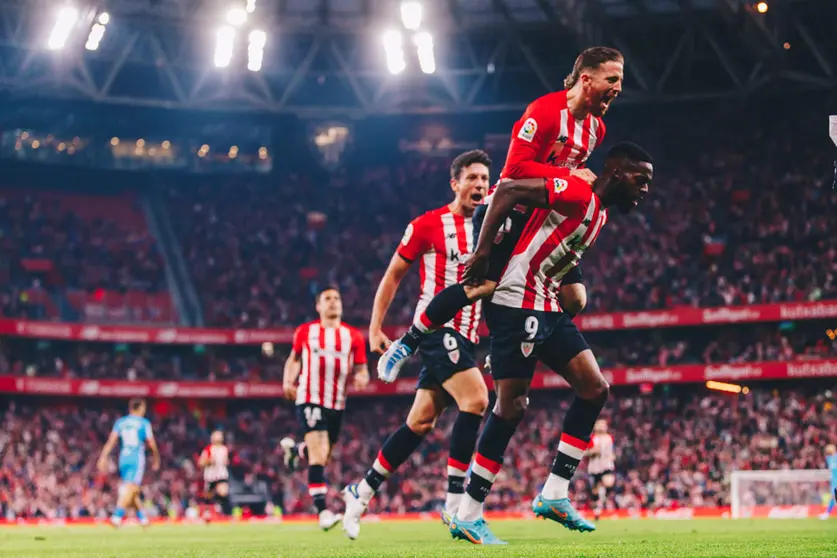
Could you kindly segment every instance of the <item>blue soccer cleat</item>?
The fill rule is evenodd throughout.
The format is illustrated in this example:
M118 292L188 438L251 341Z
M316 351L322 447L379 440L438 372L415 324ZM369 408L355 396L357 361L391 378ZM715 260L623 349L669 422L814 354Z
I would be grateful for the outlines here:
M596 529L594 524L584 519L575 509L568 498L564 498L552 500L546 499L540 494L534 500L532 504L532 509L536 516L540 518L549 519L562 525L569 529L584 532L590 532Z
M378 378L387 383L391 383L395 381L401 369L407 361L413 355L414 351L400 340L393 342L384 354L380 358L377 365Z
M496 537L488 527L484 519L480 518L472 522L467 522L452 518L449 528L451 533L452 538L463 540L480 545L507 545L508 543Z

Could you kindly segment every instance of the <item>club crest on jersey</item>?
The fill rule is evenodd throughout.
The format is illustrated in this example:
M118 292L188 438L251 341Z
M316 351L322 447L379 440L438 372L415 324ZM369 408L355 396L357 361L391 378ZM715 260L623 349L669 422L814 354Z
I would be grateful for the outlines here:
M403 236L401 242L402 245L406 246L411 238L414 230L412 223L407 227Z
M518 134L518 138L528 142L532 142L536 133L537 129L537 122L532 118L528 118L524 123L520 130Z
M459 362L460 358L460 353L459 349L455 349L457 350L449 351L448 356L450 360L453 364L457 364Z
M553 181L553 188L555 194L560 194L568 188L568 183L565 179L555 178Z
M522 342L521 345L521 351L524 357L528 357L531 355L534 348L534 343L532 342Z

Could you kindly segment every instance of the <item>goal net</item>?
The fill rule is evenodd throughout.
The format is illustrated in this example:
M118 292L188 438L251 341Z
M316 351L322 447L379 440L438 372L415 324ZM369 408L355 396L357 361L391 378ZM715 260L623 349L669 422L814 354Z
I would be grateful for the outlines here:
M830 489L830 474L827 469L819 470L793 470L733 471L730 478L731 508L732 518L767 517L774 518L797 518L810 517L820 512Z

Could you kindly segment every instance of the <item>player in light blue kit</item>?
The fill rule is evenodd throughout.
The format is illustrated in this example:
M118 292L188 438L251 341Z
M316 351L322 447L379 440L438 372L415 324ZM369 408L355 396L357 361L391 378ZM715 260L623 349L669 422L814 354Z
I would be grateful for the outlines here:
M144 417L146 412L146 403L143 399L135 398L129 401L129 414L117 420L98 460L98 468L103 473L107 471L109 455L119 441L120 447L118 466L121 482L116 510L110 520L115 527L121 526L127 508L134 506L138 521L144 526L148 524L148 520L141 510L140 487L145 470L146 459L145 452L146 445L150 448L152 455L152 465L154 472L160 469L160 454L154 438L150 422Z
M824 520L828 519L832 511L837 505L837 446L830 444L825 449L826 463L831 475L830 488L831 498L826 511L820 515L820 519Z

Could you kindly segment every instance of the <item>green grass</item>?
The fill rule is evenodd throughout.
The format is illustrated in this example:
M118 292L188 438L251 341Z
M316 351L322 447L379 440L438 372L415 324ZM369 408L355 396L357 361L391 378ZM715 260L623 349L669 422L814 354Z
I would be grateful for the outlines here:
M240 558L363 557L402 557L415 556L423 558L481 556L526 557L654 557L677 558L690 556L759 557L798 557L837 556L837 521L810 520L703 520L681 521L645 520L613 520L600 522L598 531L589 535L570 532L555 524L537 521L492 521L494 532L511 543L505 547L479 547L451 540L446 529L437 522L390 522L365 524L358 540L349 542L338 528L328 533L320 532L314 524L290 523L275 525L256 524L155 526L146 531L130 526L116 532L111 527L18 527L0 528L0 555L4 558L146 558Z

